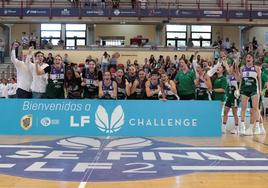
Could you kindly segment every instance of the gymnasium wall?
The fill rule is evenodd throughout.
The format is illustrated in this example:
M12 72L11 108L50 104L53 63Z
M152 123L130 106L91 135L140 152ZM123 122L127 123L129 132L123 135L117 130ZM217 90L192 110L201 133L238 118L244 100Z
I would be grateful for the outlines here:
M96 40L99 40L101 36L125 36L125 45L129 45L130 43L130 39L137 36L138 35L142 35L144 39L145 38L148 38L150 42L151 41L155 41L156 39L156 26L154 25L109 25L97 24L95 28L95 32Z
M249 29L246 32L246 37L245 41L252 41L252 38L255 36L259 44L265 44L263 45L268 46L268 27L253 27ZM267 38L265 41L265 35L267 36L266 39Z

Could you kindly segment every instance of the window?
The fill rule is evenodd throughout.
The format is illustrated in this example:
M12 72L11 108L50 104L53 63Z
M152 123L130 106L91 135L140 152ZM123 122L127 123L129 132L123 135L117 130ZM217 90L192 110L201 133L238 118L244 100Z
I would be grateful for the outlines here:
M125 43L125 37L121 36L123 37L119 36L113 36L115 37L111 36L112 37L106 36L102 36L104 37L100 37L100 44L103 46L123 46Z
M66 49L75 49L76 46L85 46L86 44L86 24L66 24L65 40L66 42Z
M166 45L168 46L172 46L177 47L186 46L187 33L187 29L186 25L166 25Z
M211 26L203 25L192 25L191 28L191 36L194 46L199 47L207 47L211 46L212 40L212 31Z
M61 24L41 24L41 41L45 40L48 41L51 39L51 41L53 45L57 45L59 40L61 39Z

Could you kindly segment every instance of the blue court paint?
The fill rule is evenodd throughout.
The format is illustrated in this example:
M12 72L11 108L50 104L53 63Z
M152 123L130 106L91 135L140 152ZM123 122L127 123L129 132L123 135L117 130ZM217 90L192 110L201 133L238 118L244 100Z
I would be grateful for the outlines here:
M11 100L0 100L0 105L6 108L0 108L1 120L1 124L6 126L0 126L0 130L1 134L10 135L29 135L84 136L177 136L221 136L221 105L219 101L159 101L141 100L137 101L133 100L126 101L114 100L44 100L24 100L15 99Z
M50 141L46 141L26 143L15 145L0 145L0 173L3 174L38 179L86 182L91 181L100 181L102 182L115 181L145 180L150 179L184 175L184 174L203 171L214 171L219 172L228 171L237 172L268 171L268 156L253 149L242 147L197 147L181 144L159 141L141 137L117 138L105 139L93 137L69 137Z

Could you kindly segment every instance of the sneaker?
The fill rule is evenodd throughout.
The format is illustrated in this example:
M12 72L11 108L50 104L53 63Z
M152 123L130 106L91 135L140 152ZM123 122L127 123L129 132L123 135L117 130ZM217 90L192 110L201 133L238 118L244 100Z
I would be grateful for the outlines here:
M261 129L260 133L261 135L265 135L266 133L266 131L263 125L264 124L260 124L260 131Z
M242 135L248 136L252 136L253 134L253 127L251 125L244 131L246 132Z
M261 133L261 129L259 124L257 124L254 129L254 135L260 135Z
M243 135L244 134L245 134L246 129L245 125L241 123L241 125L239 127L239 133Z
M232 133L230 134L234 134L238 135L239 133L239 128L240 127L236 126L230 131Z
M223 124L221 128L222 132L222 133L226 133L226 125Z

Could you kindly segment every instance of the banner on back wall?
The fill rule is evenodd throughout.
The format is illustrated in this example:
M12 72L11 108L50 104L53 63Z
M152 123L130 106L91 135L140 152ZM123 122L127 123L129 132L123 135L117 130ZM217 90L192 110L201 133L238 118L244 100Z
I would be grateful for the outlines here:
M138 101L126 101L86 100L24 100L16 99L12 100L2 99L0 103L2 107L0 110L1 118L0 130L1 134L14 135L53 135L105 136L221 136L221 106L220 102L212 101L150 101L146 100Z

